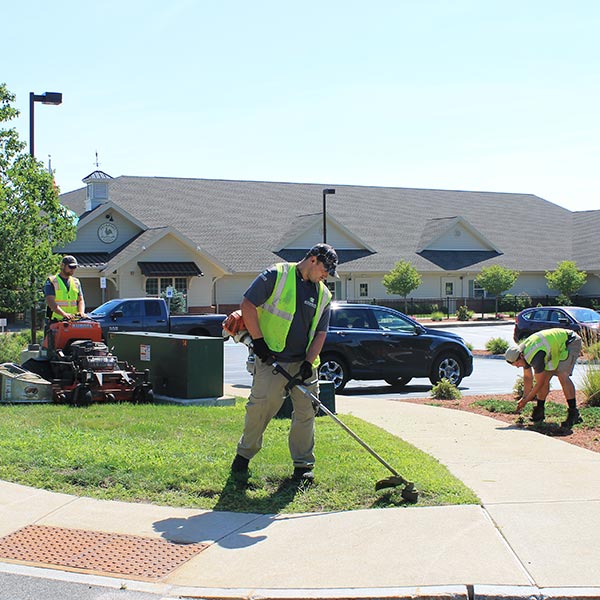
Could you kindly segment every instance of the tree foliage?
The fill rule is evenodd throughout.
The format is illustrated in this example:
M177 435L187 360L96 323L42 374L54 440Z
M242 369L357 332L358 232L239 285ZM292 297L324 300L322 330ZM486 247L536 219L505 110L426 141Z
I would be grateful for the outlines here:
M557 265L557 269L552 272L546 272L546 278L547 284L550 289L555 289L568 298L582 287L585 283L587 279L587 272L578 270L574 261L563 261Z
M492 296L495 296L495 312L498 313L498 296L512 287L518 278L520 273L499 265L490 265L492 266L482 268L480 273L475 280L476 284Z
M410 292L419 287L422 281L421 275L418 272L409 262L403 261L399 261L389 273L384 276L382 282L388 293L393 294L397 294L403 296L405 300L405 313L407 310L407 297Z
M21 141L15 128L5 128L1 125L17 117L20 112L12 106L15 96L7 89L6 84L0 84L0 231L0 254L2 258L2 267L0 271L0 310L11 312L23 311L34 306L42 297L42 285L48 274L58 272L60 258L52 252L58 247L63 246L75 238L76 225L69 210L59 203L59 195L52 176L44 167L43 163L24 153L25 143Z

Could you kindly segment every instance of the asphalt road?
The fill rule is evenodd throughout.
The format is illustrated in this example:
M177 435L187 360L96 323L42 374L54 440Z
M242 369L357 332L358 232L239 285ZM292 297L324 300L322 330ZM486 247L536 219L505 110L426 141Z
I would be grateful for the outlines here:
M464 395L511 393L517 378L523 372L505 362L502 358L483 358L475 357L473 373L470 377L464 379L459 388ZM394 389L383 380L369 381L350 381L341 395L379 396L384 395L395 398L428 396L431 389L431 384L428 379L414 379L406 386L399 390ZM251 376L246 370L245 362L247 354L246 347L228 340L225 344L224 380L228 383L245 387L251 387ZM488 339L499 337L512 344L513 324L508 325L485 325L453 327L452 331L458 334L475 349L484 349ZM582 374L583 367L577 366L574 376L576 386ZM558 383L553 382L552 389L560 389Z

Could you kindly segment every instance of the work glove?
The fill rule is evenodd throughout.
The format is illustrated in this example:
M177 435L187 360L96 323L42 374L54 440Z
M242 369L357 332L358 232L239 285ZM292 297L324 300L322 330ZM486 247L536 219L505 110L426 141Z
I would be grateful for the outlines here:
M256 355L264 362L270 362L274 357L273 353L266 343L263 337L252 340L252 347Z
M304 382L309 379L312 378L313 372L312 364L308 361L304 361L300 366L299 375L300 379Z

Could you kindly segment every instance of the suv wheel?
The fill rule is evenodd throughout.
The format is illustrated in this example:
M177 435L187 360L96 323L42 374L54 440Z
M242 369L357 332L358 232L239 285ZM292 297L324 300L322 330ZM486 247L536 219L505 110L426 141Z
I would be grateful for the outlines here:
M348 375L348 371L343 361L334 355L326 354L321 357L321 362L319 366L319 379L333 381L335 392L339 392L343 390L349 378Z
M435 360L433 364L430 379L431 383L434 385L444 378L448 380L457 387L463 379L463 366L461 361L455 355L450 353L445 354L441 353Z
M406 386L412 379L412 377L399 377L395 378L386 378L385 381L390 385L398 388Z

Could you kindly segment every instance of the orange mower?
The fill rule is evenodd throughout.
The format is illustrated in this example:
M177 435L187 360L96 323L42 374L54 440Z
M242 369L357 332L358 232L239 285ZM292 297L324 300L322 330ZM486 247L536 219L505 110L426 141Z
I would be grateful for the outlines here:
M48 327L38 356L23 363L23 368L35 373L52 383L52 397L54 402L78 405L88 405L94 402L110 402L131 401L137 403L153 402L153 394L149 380L149 371L138 372L126 362L119 361L117 357L111 354L107 346L102 340L102 331L99 323L91 319L84 318L53 323Z

